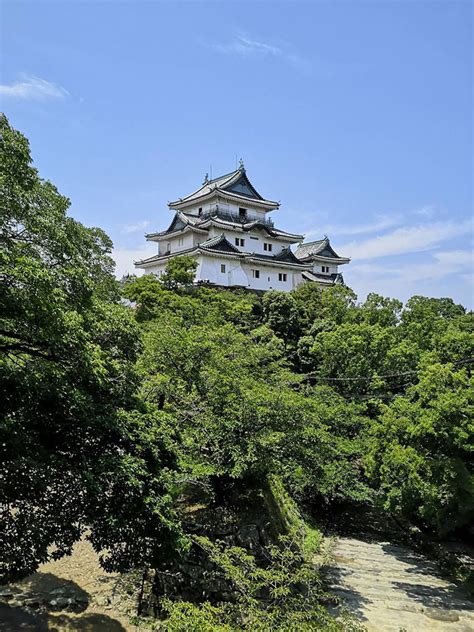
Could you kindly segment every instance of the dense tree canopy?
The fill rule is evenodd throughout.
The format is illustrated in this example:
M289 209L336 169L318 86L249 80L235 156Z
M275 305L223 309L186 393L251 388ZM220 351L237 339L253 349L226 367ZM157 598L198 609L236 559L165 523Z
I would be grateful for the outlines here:
M32 168L27 140L0 118L0 357L2 478L0 488L1 519L5 526L1 559L4 577L25 575L51 556L57 557L69 551L76 540L86 532L108 569L155 568L186 549L190 541L180 521L177 500L189 482L214 490L215 503L225 503L234 481L255 488L276 474L302 508L366 502L434 534L461 533L474 517L472 369L474 340L474 316L448 298L413 297L405 304L373 293L361 304L352 290L342 285L326 289L308 283L289 293L269 291L262 298L251 292L194 285L195 261L187 257L173 258L163 276L130 277L119 286L114 279L110 240L100 229L86 228L66 214L70 202ZM191 604L170 607L170 629L179 629L181 616L193 616L205 623L228 620L209 603L196 611ZM255 630L298 619L296 611L262 611L259 605ZM267 576L242 554L209 548L227 567L234 554L252 567L256 577ZM325 616L316 603L304 629L318 629Z
M400 301L372 294L360 305L350 289L339 286L322 291L315 285L302 286L292 293L267 292L261 300L250 294L205 288L170 294L156 279L132 279L124 289L124 294L137 300L136 317L143 320L143 308L147 305L146 325L143 330L144 350L138 363L144 399L169 414L173 420L174 452L179 455L180 466L194 476L229 477L258 477L276 471L282 474L295 495L302 500L362 502L378 502L382 508L440 533L467 523L472 515L472 476L468 445L472 441L471 410L449 381L445 387L456 411L447 422L454 433L457 419L466 420L462 448L455 463L445 459L446 442L437 454L435 445L426 447L425 456L409 433L395 439L412 450L425 469L433 458L429 472L438 471L431 488L433 504L440 503L442 482L458 473L451 487L451 511L458 502L463 505L455 519L442 518L443 508L424 507L426 499L403 492L402 478L408 475L395 460L394 438L389 449L385 442L398 426L390 419L405 407L411 411L414 426L422 423L419 391L426 371L449 367L468 378L474 340L472 315L449 299L412 298L404 309ZM457 388L467 398L469 383L461 381ZM426 400L435 406L436 392Z
M138 379L134 366L140 347L139 333L131 311L120 305L110 252L112 243L100 229L88 229L66 215L69 202L51 183L41 180L32 165L27 141L2 117L0 121L0 280L0 351L2 481L0 489L1 519L3 530L2 572L8 577L34 570L39 562L48 559L48 547L54 546L55 557L69 550L86 528L90 528L92 541L101 549L109 549L108 562L126 566L150 553L149 538L160 536L174 541L177 533L171 518L171 504L162 475L170 459L154 429L153 420L136 395Z

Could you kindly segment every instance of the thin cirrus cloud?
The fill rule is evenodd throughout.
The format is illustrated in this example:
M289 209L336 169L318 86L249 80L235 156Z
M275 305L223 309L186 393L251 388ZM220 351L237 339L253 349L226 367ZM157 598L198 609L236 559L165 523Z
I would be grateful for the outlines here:
M368 234L388 229L400 224L402 220L401 216L397 215L379 215L374 218L374 221L366 224L359 224L353 225L345 224L324 225L316 230L310 230L305 232L306 239L308 238L325 234L330 236L335 235L357 235Z
M361 260L426 251L449 239L459 236L468 235L472 230L472 224L470 219L458 222L439 222L420 224L408 227L400 227L388 233L361 241L353 241L340 246L340 250L348 253L352 260Z
M428 259L422 263L404 262L397 266L386 266L362 263L355 265L351 273L363 280L370 280L379 284L385 280L394 280L404 283L415 283L443 279L454 274L458 275L469 270L473 262L473 253L469 250L456 250L454 251L443 251L431 253Z
M137 232L143 230L149 226L150 225L150 221L144 220L146 221L142 221L135 223L122 225L121 230L122 233L124 233L128 234Z
M227 44L213 44L212 46L216 51L224 53L236 54L244 57L255 56L279 56L283 55L282 49L276 46L263 42L251 39L243 35L239 35Z
M311 69L309 61L298 55L281 47L266 42L253 39L244 34L240 34L228 43L215 43L211 44L211 48L220 53L240 56L243 58L280 58L299 70L306 73Z
M64 99L70 94L64 87L41 78L25 74L22 74L20 79L10 84L0 84L0 96L14 99L33 100Z
M415 263L411 260L401 259L398 266L369 263L353 263L344 275L350 287L354 288L361 300L370 292L382 293L386 296L395 296L405 301L413 294L445 296L451 296L456 300L464 304L468 309L474 307L468 297L473 295L473 255L471 250L450 250L430 253L423 262ZM457 290L453 286L453 280L456 280Z

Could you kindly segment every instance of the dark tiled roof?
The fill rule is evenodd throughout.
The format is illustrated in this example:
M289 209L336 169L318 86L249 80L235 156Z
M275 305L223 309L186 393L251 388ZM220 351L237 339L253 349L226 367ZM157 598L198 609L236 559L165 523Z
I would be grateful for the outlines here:
M209 180L205 180L201 187L200 187L192 193L169 204L172 206L176 206L182 203L190 202L206 196L215 191L221 191L273 205L278 208L279 203L267 200L261 196L249 180L243 167L240 168L228 174Z
M242 254L238 248L237 248L227 240L224 234L220 235L200 243L197 247L202 249L209 250L213 250L221 252L226 252L236 254Z
M290 248L285 248L279 253L275 255L266 255L257 253L253 253L248 255L250 258L264 261L269 262L282 263L286 263L295 264L301 266L308 266L308 264L296 258Z
M274 256L275 260L287 262L292 263L296 263L300 264L302 263L294 254L289 247L285 248L279 253Z
M342 274L338 273L326 274L321 274L316 272L310 271L303 271L303 277L310 281L318 282L329 285L339 284L343 284L343 279Z
M180 218L180 214L176 214L173 219L170 225L166 231L167 232L173 232L177 230L180 230L187 226L189 222L185 221L184 222L181 216Z
M184 229L188 226L198 228L197 224L200 218L187 214L177 211L173 218L171 223L167 229L159 232L151 233L144 235L148 238L153 237L164 236L170 233L176 232L180 231Z
M295 254L298 259L308 259L315 256L339 259L345 259L337 254L331 246L330 243L329 238L325 237L324 239L306 243L300 244L296 250Z
M249 220L242 221L237 215L224 211L216 210L211 213L207 213L201 216L192 215L188 213L177 211L169 227L165 231L147 234L146 237L155 237L164 236L170 233L182 230L188 226L205 231L207 229L204 225L208 222L213 221L222 227L224 223L238 225L243 231L248 232L257 229L265 230L269 235L274 237L293 238L295 242L304 237L302 235L292 234L275 228L270 220Z

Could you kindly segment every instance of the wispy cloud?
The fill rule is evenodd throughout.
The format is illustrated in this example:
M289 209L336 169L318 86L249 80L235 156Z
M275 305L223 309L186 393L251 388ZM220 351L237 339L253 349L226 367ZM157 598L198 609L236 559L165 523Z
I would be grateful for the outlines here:
M157 243L147 243L140 247L128 249L122 248L114 248L112 252L112 256L116 264L115 276L120 279L127 274L135 274L139 276L143 274L143 270L134 269L134 261L140 260L157 254Z
M437 252L433 254L434 258L444 265L455 265L458 267L463 266L465 270L473 272L474 266L474 252L471 250L457 250L455 251Z
M414 214L424 218L425 219L432 219L435 215L435 207L431 205L426 205L414 210Z
M472 253L469 249L432 253L424 262L416 263L404 260L397 266L375 265L371 263L351 264L344 275L345 280L356 292L360 300L364 300L366 295L371 292L399 298L405 301L411 296L417 294L435 296L449 296L465 305L468 309L473 308L474 284Z
M470 250L458 250L432 253L426 261L420 263L404 262L396 266L388 266L368 264L363 263L354 265L351 274L356 276L360 279L370 279L381 287L385 281L396 281L402 284L412 284L427 281L435 281L463 273L469 278L469 270L472 274L473 254Z
M396 255L426 251L451 238L462 235L468 235L472 229L472 225L470 219L458 222L442 222L428 223L407 227L402 227L383 235L360 241L354 241L338 247L342 252L346 252L354 260L364 260Z
M401 215L376 215L373 221L369 223L352 225L348 224L333 224L323 225L317 229L308 231L305 232L306 237L319 236L326 234L330 236L335 235L356 235L367 234L382 231L400 224L402 220Z
M219 52L231 54L237 54L244 57L255 56L279 56L283 54L282 48L263 42L251 39L243 35L239 35L227 44L220 44L218 43L212 44L212 47Z
M150 225L150 221L145 220L135 223L122 225L121 230L122 233L124 233L128 234L144 230L146 227Z
M55 99L63 99L69 95L68 91L63 87L59 85L38 77L22 74L20 80L10 84L0 84L0 96L4 97L29 100L30 99L40 100Z
M215 43L211 44L211 48L220 53L237 55L244 58L253 58L257 57L264 58L279 58L287 62L301 71L308 72L311 67L309 61L297 54L280 46L277 46L271 43L253 39L244 34L238 34L232 40L227 43Z

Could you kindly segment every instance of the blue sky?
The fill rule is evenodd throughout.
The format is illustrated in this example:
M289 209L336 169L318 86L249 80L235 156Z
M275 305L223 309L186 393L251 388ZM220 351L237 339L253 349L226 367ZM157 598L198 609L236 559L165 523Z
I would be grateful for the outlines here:
M353 260L344 270L345 280L363 299L369 290L405 299L412 295L449 296L472 308L472 146L472 3L445 1L313 2L87 2L3 2L0 93L3 108L13 124L30 139L33 156L42 176L52 180L72 201L71 214L85 224L102 226L114 240L118 272L133 271L132 261L154 250L142 237L147 230L165 228L172 217L166 203L195 189L212 167L213 176L233 170L237 158L243 157L249 176L259 191L283 205L272 215L277 226L317 239L327 232L335 249Z

